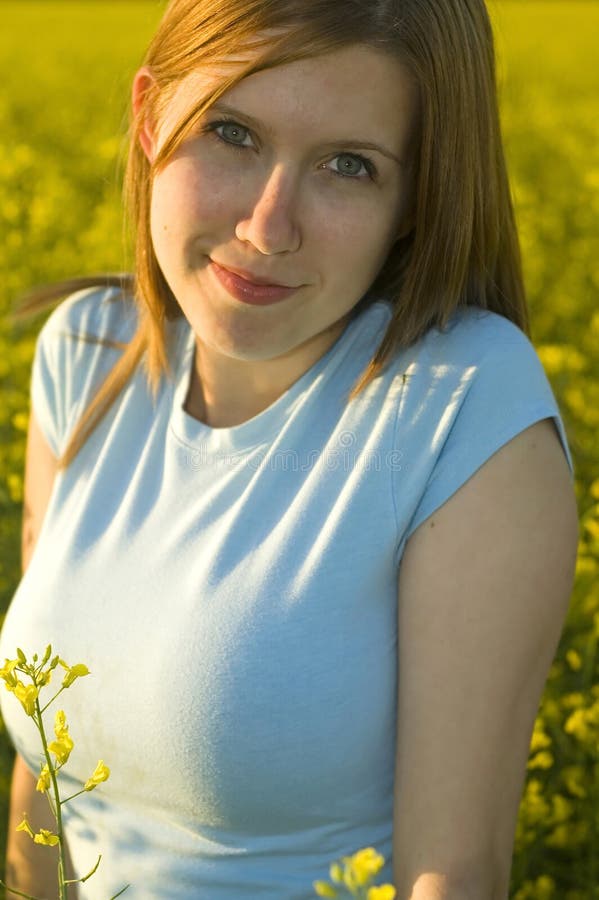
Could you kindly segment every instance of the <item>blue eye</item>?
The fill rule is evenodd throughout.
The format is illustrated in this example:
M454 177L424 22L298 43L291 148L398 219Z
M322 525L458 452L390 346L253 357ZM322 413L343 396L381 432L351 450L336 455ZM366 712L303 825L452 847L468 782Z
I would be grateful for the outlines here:
M215 132L222 141L233 146L243 148L252 145L245 143L245 139L249 136L249 130L243 126L233 121L227 120L211 123L209 127L210 131Z
M342 153L335 157L332 161L340 161L337 168L333 169L334 173L342 177L356 179L362 179L365 175L370 178L374 178L376 173L375 168L371 160L359 155L347 153Z
M377 170L374 164L369 158L354 153L340 153L328 163L318 166L343 179L361 182L367 180L375 181L377 177ZM222 119L205 125L204 132L215 134L219 142L240 151L254 147L250 130L233 119ZM330 169L330 164L339 160L338 166Z

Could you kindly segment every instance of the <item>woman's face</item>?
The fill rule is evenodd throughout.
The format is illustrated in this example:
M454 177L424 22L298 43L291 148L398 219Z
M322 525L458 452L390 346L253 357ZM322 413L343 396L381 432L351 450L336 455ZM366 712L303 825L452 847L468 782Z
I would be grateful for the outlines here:
M151 231L156 257L168 283L197 336L202 352L220 360L260 362L282 358L301 375L338 338L352 309L375 280L396 238L405 229L412 189L405 155L416 111L416 92L399 62L362 44L250 75L219 99L154 179L151 209ZM210 81L199 71L181 83L157 132L145 131L140 140L151 160L182 115L198 101ZM259 281L286 285L294 289L266 303L241 281L232 290L218 266L254 277ZM142 69L134 86L134 99L151 77Z

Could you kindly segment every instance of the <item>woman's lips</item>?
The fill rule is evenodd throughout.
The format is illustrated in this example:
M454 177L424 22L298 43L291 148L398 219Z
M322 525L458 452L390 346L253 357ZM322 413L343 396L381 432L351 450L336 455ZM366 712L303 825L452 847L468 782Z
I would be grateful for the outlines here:
M218 280L234 298L243 302L254 305L268 305L281 301L297 291L297 287L288 287L277 285L256 284L237 274L219 265L211 260L209 266Z

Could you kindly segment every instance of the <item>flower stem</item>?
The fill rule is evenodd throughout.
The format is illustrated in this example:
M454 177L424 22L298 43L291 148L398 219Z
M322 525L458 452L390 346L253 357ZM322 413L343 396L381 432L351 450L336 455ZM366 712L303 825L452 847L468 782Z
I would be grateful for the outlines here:
M22 897L27 898L27 900L38 900L38 898L33 897L33 896L10 887L6 885L4 881L0 880L0 886L4 887L7 892L18 895Z
M51 760L44 728L41 709L37 697L35 701L37 713L36 724L40 733L45 757L50 775L53 790L55 807L52 811L56 817L59 852L58 871L59 893L59 900L67 900L67 889L65 884L66 868L65 849L62 823L61 804L55 770Z
M65 688L63 685L58 692L49 700L41 710L41 714L43 714L48 707L49 706L53 703L62 692Z
M85 792L85 788L68 797L60 801L60 804L63 805L67 803L71 800L83 793Z

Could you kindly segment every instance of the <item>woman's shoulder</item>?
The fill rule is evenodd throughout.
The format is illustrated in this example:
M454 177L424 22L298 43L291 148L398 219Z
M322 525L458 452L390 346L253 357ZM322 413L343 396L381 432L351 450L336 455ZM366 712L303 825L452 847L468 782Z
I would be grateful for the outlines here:
M526 386L528 381L544 391L549 387L541 360L530 338L517 324L501 314L476 306L462 306L455 309L442 324L433 325L419 338L409 346L400 347L392 356L385 367L387 385L403 385L410 379L413 397L420 393L426 408L430 412L434 398L443 406L448 396L469 391L475 386L482 390L500 390L508 384ZM384 333L392 317L392 307L388 301L378 301L377 306L386 313L380 334Z
M434 327L428 331L413 356L410 370L416 384L426 396L428 407L434 406L433 400L437 400L439 407L445 409L448 402L469 396L471 401L477 396L483 405L493 404L526 403L532 406L549 401L552 391L540 358L530 338L517 324L496 312L470 306L457 308L451 315L444 328Z
M475 306L463 306L456 309L449 318L447 324L444 328L433 327L427 334L427 350L440 357L452 357L467 364L478 364L489 356L506 356L512 354L527 356L536 355L534 347L528 336L517 324L501 314Z
M465 367L483 365L485 360L512 356L531 359L538 358L536 351L529 337L517 324L503 315L477 306L470 305L458 307L451 312L443 324L436 324L430 327L410 347L404 347L394 356L397 371L403 371L406 359L415 360L423 367L438 364L452 364ZM385 299L379 299L373 306L379 313L381 319L377 321L381 334L385 331L392 318L392 303Z
M45 338L67 338L95 340L121 343L129 341L136 331L138 312L132 295L116 287L106 287L98 285L77 291L63 299L52 311L44 323L40 333Z

